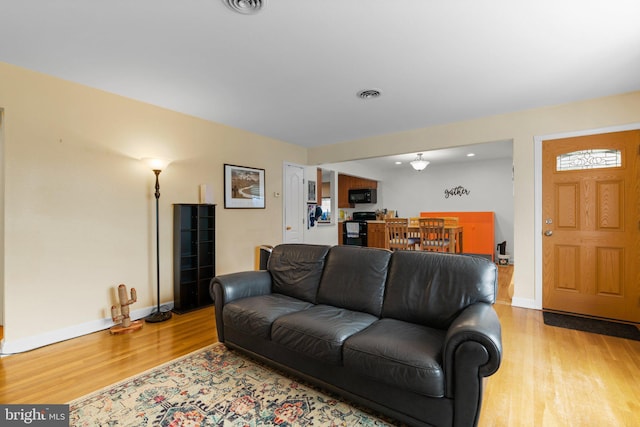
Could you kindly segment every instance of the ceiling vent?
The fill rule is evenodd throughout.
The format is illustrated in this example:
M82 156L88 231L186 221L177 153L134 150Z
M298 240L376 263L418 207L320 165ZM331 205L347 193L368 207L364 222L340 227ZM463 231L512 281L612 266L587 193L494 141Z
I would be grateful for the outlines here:
M370 99L379 97L382 93L378 90L374 89L368 89L370 90L365 90L358 92L357 96L360 98L365 99Z
M224 4L232 10L239 13L248 15L249 14L255 14L259 12L262 8L265 0L222 0Z

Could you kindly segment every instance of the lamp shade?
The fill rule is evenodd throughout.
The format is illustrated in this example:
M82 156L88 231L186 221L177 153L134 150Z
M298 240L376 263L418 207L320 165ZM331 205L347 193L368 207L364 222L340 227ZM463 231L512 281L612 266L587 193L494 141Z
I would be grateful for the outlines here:
M159 170L161 171L165 169L171 162L172 161L164 159L156 158L142 158L141 160L147 164L152 170Z
M421 171L425 169L426 167L430 162L423 159L422 157L422 153L419 153L416 159L410 162L411 166L417 171Z

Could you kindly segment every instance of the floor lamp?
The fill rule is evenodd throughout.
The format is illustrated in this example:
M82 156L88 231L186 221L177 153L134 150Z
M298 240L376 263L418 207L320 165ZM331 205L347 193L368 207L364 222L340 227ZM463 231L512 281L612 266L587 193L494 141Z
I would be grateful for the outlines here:
M172 317L171 311L162 312L160 305L160 262L159 239L159 207L160 189L158 177L162 170L168 166L169 161L158 159L143 159L151 168L155 175L155 189L156 211L156 267L157 289L157 310L145 318L145 322L156 323L166 321Z

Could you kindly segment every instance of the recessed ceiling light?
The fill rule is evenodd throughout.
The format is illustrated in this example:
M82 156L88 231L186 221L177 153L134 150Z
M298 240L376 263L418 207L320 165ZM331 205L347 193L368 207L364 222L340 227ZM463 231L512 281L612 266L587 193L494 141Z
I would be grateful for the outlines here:
M475 155L475 153L469 153L465 156L470 157L474 157Z
M396 166L397 165L401 165L403 163L400 161L395 161Z
M244 14L254 14L260 11L262 8L265 0L222 0L224 4L232 10L239 13Z
M380 96L381 96L381 92L379 90L373 89L369 89L367 90L363 90L359 92L358 92L357 96L362 99L369 99L376 98Z

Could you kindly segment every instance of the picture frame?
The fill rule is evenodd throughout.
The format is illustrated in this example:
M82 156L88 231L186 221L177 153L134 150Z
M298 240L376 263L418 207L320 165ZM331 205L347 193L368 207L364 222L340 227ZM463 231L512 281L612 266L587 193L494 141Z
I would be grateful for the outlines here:
M224 164L224 209L265 209L265 170L263 169L227 164Z
M315 203L317 202L316 181L312 180L308 180L308 189L307 202L310 203Z

